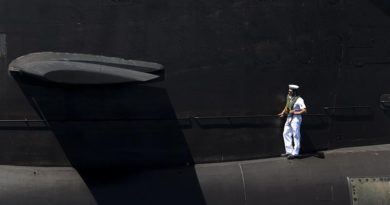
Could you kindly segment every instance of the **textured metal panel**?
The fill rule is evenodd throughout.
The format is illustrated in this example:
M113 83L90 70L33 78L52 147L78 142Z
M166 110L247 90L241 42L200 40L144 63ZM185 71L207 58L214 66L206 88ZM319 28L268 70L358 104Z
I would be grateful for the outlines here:
M199 182L200 183L205 200L208 205L229 204L246 204L246 196L245 181L243 172L240 164L233 163L231 164L222 164L219 166L207 165L199 165L196 169L197 174Z
M35 167L13 166L8 166L0 165L0 189L1 193L0 198L0 204L50 204L84 204L92 205L97 203L93 196L86 185L83 180L74 168L68 167Z
M348 178L350 194L351 198L351 205L360 205L383 204L390 204L390 177L386 176L387 177L350 177Z

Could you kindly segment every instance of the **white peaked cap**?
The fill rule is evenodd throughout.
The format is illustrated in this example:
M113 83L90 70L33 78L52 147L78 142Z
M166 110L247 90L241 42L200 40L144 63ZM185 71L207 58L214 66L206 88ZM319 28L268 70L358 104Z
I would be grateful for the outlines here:
M289 89L299 89L299 86L298 85L290 84L289 87Z

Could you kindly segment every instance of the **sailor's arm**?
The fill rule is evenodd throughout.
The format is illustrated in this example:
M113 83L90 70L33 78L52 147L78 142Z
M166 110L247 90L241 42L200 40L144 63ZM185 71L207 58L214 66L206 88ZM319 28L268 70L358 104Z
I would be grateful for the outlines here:
M300 115L303 114L307 112L306 108L303 108L299 110L292 110L291 109L290 114L296 115Z
M278 114L279 117L283 117L285 113L286 114L288 111L287 110L287 106L285 106L282 112Z

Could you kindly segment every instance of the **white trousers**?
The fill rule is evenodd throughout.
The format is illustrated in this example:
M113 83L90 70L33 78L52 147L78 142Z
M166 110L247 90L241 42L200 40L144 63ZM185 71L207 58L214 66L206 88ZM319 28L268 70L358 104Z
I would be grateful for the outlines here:
M287 154L297 155L299 154L300 146L300 136L301 138L300 130L302 119L303 118L299 115L295 115L292 117L287 117L287 119L284 127L283 136L284 140L285 150ZM293 142L293 138L294 140L294 145Z

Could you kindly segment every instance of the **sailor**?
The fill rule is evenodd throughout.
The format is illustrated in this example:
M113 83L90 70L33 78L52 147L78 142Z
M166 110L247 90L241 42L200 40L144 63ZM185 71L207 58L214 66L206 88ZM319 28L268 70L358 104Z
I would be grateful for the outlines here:
M283 136L285 148L285 153L281 155L290 159L292 159L299 157L300 145L300 129L302 121L302 114L306 113L306 107L304 101L298 94L299 85L290 84L289 87L286 103L286 105L281 113L277 114L281 117L287 114L287 118L284 127ZM294 144L293 142L294 139Z

